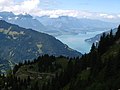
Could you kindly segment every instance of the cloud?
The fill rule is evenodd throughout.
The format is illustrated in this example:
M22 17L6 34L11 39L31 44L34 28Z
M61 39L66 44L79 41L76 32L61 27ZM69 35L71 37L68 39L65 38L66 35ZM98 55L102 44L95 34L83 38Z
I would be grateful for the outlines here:
M120 15L117 16L116 14L110 14L98 12L92 12L86 11L72 10L62 10L58 9L60 10L37 10L36 12L32 12L31 14L37 16L42 16L47 15L51 17L51 18L55 18L61 16L69 16L81 18L85 18L98 19L115 19L119 17L120 17Z
M117 17L115 15L107 14L103 13L98 15L101 16L99 17L110 19L115 19Z
M120 19L120 14L118 15L117 15Z
M0 11L2 11L7 7L11 7L9 6L13 5L13 0L0 0Z
M39 3L40 5L40 0L25 0L19 3L18 3L13 0L0 0L0 11L11 11L17 14L22 13L30 13L36 9L38 9Z
M76 10L63 10L59 9L55 10L47 10L49 9L43 10L40 8L41 2L44 2L41 0L23 0L18 3L19 2L15 2L15 0L0 0L0 11L11 11L15 13L16 14L22 14L20 13L24 14L25 13L30 14L36 16L40 16L47 15L51 17L51 18L55 17L53 18L57 17L62 16L69 16L81 18L85 18L98 19L113 19L120 18L120 14L116 15L118 14L112 14L97 12L84 11ZM45 4L46 2L47 6L48 6L50 2L49 0L45 0L44 3ZM56 3L55 1L54 3Z
M113 15L108 15L107 18L112 19L117 18Z
M56 17L63 16L67 16L78 17L82 17L83 18L92 16L92 13L85 11L71 10L64 10L58 9L60 10L38 10L37 12L37 10L34 12L32 12L33 15L42 16L47 15L51 17Z
M0 0L0 7L1 5L4 6L8 6L8 5L13 3L13 0Z
M26 10L30 11L35 9L39 7L38 6L40 2L39 0L26 0L19 5L19 6L26 11Z

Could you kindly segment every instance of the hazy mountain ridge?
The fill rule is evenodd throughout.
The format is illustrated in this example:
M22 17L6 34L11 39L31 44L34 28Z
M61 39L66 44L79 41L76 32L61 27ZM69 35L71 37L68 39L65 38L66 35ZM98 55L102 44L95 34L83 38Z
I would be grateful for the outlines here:
M104 32L96 35L96 36L93 37L85 40L87 42L91 43L95 43L100 41L100 37L104 34L102 33L105 33L107 36L108 32L109 34L111 30ZM113 29L112 30L113 34L115 35L116 31L117 33L117 28Z
M14 13L10 12L0 12L0 19L3 20L4 20L10 23L19 25L20 26L26 28L30 28L36 30L40 32L44 32L51 35L55 36L68 34L76 34L90 32L97 31L108 30L117 26L117 24L116 23L106 22L105 21L95 20L84 18L83 19L74 17L65 16L61 16L57 18L51 18L48 16L35 17L28 14L22 15L24 14L15 15Z
M94 20L85 18L82 19L74 17L65 16L61 16L57 18L51 18L48 16L43 16L39 17L36 17L36 19L37 19L45 26L50 28L54 30L56 29L56 31L62 32L70 34L77 34L83 32L87 32L99 30L99 31L102 30L108 30L117 26L117 25L116 23L112 23L98 20Z
M29 29L30 28L36 30L40 32L42 32L46 30L46 27L42 24L36 19L31 16L32 15L27 14L23 15L24 14L15 15L14 13L10 12L0 12L0 19L3 20L4 20L10 23L18 25L21 27L28 28Z

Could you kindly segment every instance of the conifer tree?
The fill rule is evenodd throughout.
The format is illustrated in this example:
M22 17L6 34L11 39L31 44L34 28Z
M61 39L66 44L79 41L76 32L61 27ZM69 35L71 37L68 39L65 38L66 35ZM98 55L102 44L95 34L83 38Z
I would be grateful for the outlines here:
M116 40L120 38L120 25L119 25L117 30L115 38Z

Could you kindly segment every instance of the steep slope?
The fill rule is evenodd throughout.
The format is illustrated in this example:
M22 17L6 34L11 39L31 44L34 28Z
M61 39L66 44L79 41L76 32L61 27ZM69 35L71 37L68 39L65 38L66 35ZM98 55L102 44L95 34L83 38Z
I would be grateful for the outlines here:
M37 90L119 90L120 88L120 25L116 34L116 35L109 34L105 36L102 36L101 38L98 46L95 46L95 44L92 45L90 53L83 55L80 59L79 57L75 58L56 57L52 56L44 55L46 56L39 57L33 62L27 62L23 64L16 65L13 71L14 73L14 75L10 77L16 77L21 79L18 79L18 80L15 78L15 81L18 83L22 82L22 80L27 82L23 82L22 86L23 88L19 90L35 90L31 87L33 87ZM20 84L16 87L12 83L11 88L15 88L18 89ZM11 82L10 79L9 82ZM4 76L3 79L4 81ZM26 84L27 83L28 83L30 84ZM3 87L4 89L4 84Z
M107 34L106 35L110 33L111 30L98 34L95 36L91 38L86 39L85 41L89 43L94 43L99 42L100 38L103 34L103 33ZM115 29L112 29L113 35L114 33L114 36L117 31L116 27Z
M0 54L1 62L0 60L1 66L6 66L3 68L10 66L12 67L15 63L22 62L25 60L31 60L39 56L40 55L48 54L51 55L60 56L60 55L73 57L76 56L81 56L81 53L78 52L70 48L66 45L61 42L52 36L32 30L33 29L28 29L22 28L16 25L11 24L4 21L0 20L0 50Z

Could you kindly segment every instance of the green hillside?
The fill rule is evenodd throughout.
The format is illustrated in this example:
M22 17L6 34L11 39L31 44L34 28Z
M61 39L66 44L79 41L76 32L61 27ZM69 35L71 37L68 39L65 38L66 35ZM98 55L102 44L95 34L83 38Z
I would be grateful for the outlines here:
M50 35L44 33L38 32L34 30L30 29L26 29L13 24L7 23L6 21L0 20L0 53L0 71L5 72L5 70L9 69L14 67L14 65L20 62L24 62L26 60L33 60L33 59L38 57L39 56L46 54L57 56L61 56L60 55L72 57L81 56L82 54L70 48L54 37Z
M86 54L84 54L81 58L77 57L76 58L62 57L64 56L56 57L47 55L41 56L31 62L32 61L25 61L24 63L20 63L14 67L13 71L9 71L7 75L8 76L2 75L1 74L0 84L0 88L3 90L119 90L120 88L120 25L116 34L117 35L113 35L111 31L108 35L103 34L101 37L99 44L94 44L92 45L90 53Z

